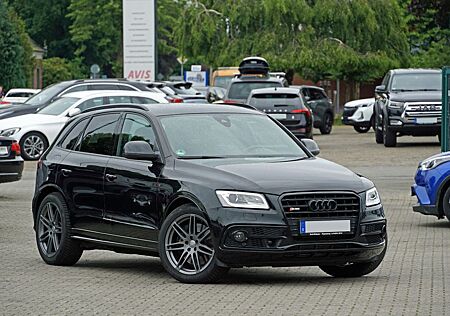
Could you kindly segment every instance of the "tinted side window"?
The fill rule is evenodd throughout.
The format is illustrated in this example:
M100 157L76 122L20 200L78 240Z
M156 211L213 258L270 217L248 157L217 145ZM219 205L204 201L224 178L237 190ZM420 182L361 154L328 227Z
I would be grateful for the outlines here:
M86 101L80 104L78 107L81 111L97 106L100 106L105 104L104 99L103 97L98 97Z
M120 116L119 114L107 114L93 117L86 129L81 144L80 151L98 154L107 155L112 155L114 146L116 124Z
M145 141L149 143L156 152L156 140L154 132L150 123L147 119L140 115L134 114L127 114L125 118L121 133L120 132L119 138L118 155L123 157L123 149L126 143L130 141Z
M129 103L131 103L132 102L130 97L128 96L109 96L109 103L112 104Z
M146 98L142 97L136 98L133 97L133 99L139 99L140 101L140 103L145 104L152 104L159 103L154 100L150 98ZM139 102L134 102L133 100L133 103L137 103Z
M89 120L87 119L77 123L72 129L65 137L59 146L65 149L72 150L76 144L80 136L84 130Z
M313 101L322 99L322 95L320 90L316 89L309 88L309 92L311 100Z
M320 90L321 98L324 99L328 99L328 97L324 91Z
M87 85L80 85L69 89L65 92L64 93L64 94L68 93L84 91L87 91L88 89Z

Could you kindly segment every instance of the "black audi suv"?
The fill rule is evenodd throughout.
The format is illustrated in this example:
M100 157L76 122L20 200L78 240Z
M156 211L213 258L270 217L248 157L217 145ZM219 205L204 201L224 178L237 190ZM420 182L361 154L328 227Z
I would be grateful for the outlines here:
M150 105L120 105L88 111L72 118L38 163L36 187L32 208L38 251L45 262L54 265L73 265L79 260L84 250L100 249L159 256L165 269L178 281L190 283L214 282L231 268L250 266L294 266L317 265L328 274L338 277L358 277L374 271L383 260L387 245L386 220L378 192L370 180L334 163L314 156L320 151L314 141L307 139L300 141L276 120L261 112L240 106L197 104L176 104L172 106L154 104Z

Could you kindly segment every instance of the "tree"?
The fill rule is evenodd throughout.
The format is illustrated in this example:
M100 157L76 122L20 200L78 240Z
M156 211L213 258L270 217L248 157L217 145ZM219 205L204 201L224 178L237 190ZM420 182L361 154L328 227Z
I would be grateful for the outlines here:
M27 65L31 59L25 37L26 35L23 31L23 26L17 16L13 14L5 3L0 1L0 34L3 34L0 37L0 84L7 90L16 87L26 87L28 83L29 74Z
M84 77L82 68L81 64L79 60L75 60L71 61L63 58L54 57L52 58L48 58L43 60L43 82L44 86L48 86L48 85L62 81L76 79Z
M7 0L21 18L25 21L26 29L31 38L42 47L47 46L47 56L54 57L73 58L75 49L70 37L69 30L70 20L65 17L68 12L69 0Z

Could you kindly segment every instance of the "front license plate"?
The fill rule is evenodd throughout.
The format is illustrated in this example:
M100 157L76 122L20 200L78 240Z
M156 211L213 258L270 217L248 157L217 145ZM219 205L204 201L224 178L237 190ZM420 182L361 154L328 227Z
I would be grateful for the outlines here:
M339 234L349 232L351 233L350 220L330 220L328 221L320 220L315 221L301 220L299 225L300 229L300 234L315 234L319 235L324 234Z
M275 119L286 119L287 117L287 115L285 114L267 114L270 116Z
M0 155L6 155L8 154L8 150L6 146L0 146Z
M436 124L437 122L437 118L416 118L416 124Z

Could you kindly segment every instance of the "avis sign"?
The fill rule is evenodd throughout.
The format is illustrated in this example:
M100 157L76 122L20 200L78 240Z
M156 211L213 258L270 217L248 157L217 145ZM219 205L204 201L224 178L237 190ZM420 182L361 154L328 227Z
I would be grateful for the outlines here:
M150 80L155 82L156 66L156 41L155 28L155 0L123 0L123 41L124 77L128 79Z

